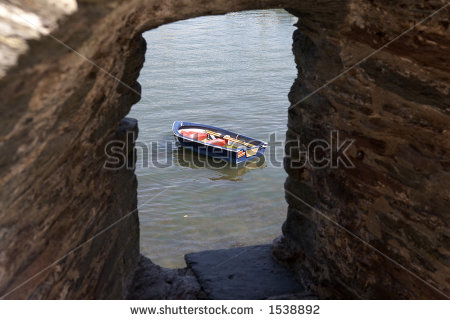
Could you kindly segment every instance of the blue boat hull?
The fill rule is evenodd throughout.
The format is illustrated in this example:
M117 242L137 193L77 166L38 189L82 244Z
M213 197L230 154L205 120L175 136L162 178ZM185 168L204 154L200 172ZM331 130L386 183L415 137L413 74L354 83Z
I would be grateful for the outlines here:
M173 124L173 133L177 141L180 145L193 151L211 157L224 160L233 163L242 163L255 158L263 156L267 145L264 141L259 140L245 136L240 135L234 132L212 126L189 122L175 121ZM179 130L185 128L195 128L213 131L224 135L228 135L234 138L236 137L245 142L250 143L255 147L244 147L236 149L231 149L210 144L183 136L179 132Z

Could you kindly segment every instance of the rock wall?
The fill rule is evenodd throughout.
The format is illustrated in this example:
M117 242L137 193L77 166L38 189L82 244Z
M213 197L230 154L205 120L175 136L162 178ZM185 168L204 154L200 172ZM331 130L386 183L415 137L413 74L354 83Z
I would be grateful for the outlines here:
M104 171L106 142L124 139L125 130L138 130L131 120L119 123L139 98L140 87L136 81L144 59L145 45L141 33L165 23L197 16L250 9L287 8L300 17L299 29L294 36L294 48L299 74L289 98L293 103L445 3L435 0L422 5L420 1L403 1L393 4L389 1L285 0L127 0L45 0L37 2L13 0L0 3L0 111L0 182L0 296L4 298L120 298L126 296L128 284L138 263L139 229L136 209L136 178L131 170ZM449 171L448 93L449 67L447 54L449 47L448 8L430 21L397 41L289 112L288 138L300 136L302 143L327 135L330 130L337 129L343 136L355 139L351 152L356 169L291 169L289 156L285 162L289 177L286 185L289 192L297 194L363 239L448 294L448 233ZM307 272L317 280L316 289L324 295L359 297L443 297L430 288L320 217L288 194L289 210L283 230L289 249L291 265L300 273ZM92 237L123 217L119 222L96 237Z
M287 145L293 147L300 140L300 147L288 148L285 167L290 176L286 182L286 196L289 206L287 219L283 226L284 239L278 243L280 247L288 247L289 254L283 258L294 266L301 276L304 272L316 279L315 288L322 297L329 296L352 298L450 298L450 228L450 130L450 59L449 7L379 51L316 94L302 102L289 112L287 139L295 142ZM308 94L374 51L444 5L446 1L429 1L425 4L415 1L366 1L357 3L350 2L340 18L318 10L316 14L302 9L293 12L300 17L297 30L294 34L293 50L299 72L289 96L291 103L295 104ZM340 140L350 139L354 141L347 151L354 168L345 168L342 163L336 168L315 166L313 161L303 168L294 169L299 150L305 150L307 145L316 139L330 140L332 130L338 131ZM331 155L329 148L320 158ZM318 6L328 1L317 1Z

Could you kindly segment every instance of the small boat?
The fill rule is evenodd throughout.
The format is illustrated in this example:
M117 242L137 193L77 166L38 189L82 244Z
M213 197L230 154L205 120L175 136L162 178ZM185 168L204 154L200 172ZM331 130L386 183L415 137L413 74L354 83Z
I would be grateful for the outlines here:
M184 147L204 155L225 160L232 163L241 163L251 159L259 157L263 155L267 145L266 142L238 134L234 132L212 126L190 122L176 121L173 124L173 133L177 141Z

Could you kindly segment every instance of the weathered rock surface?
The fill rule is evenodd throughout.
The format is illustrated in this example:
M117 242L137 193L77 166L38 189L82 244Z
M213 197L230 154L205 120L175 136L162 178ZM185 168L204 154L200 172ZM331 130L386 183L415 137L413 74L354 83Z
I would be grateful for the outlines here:
M429 20L370 57L319 92L289 111L287 139L299 140L303 148L316 139L330 140L330 132L337 129L341 140L351 139L355 140L347 152L355 168L312 167L293 169L297 148L286 159L285 167L290 176L286 182L286 197L289 204L288 217L282 229L287 241L292 247L289 251L301 253L292 264L300 271L305 267L316 281L316 289L322 297L327 295L356 298L445 298L450 296L450 209L450 59L449 6ZM336 14L325 11L311 12L308 8L292 11L301 18L294 36L294 51L299 74L289 96L292 105L326 82L444 5L445 1L430 1L423 3L416 1L351 1ZM315 1L318 9L333 1Z
M187 264L194 272L206 294L212 299L223 300L268 299L272 297L283 297L286 299L293 296L310 296L310 293L296 281L293 273L276 262L271 255L271 245L259 245L257 246L252 246L218 250L211 250L187 254L185 257Z
M181 300L207 299L206 295L201 288L196 278L190 269L186 268L182 269L171 269L163 268L154 264L150 259L141 255L138 266L135 272L132 283L129 289L127 299L140 300L172 300L174 299Z
M0 4L0 128L0 296L8 298L120 298L125 296L138 260L138 220L136 212L91 241L93 236L136 208L136 178L131 170L108 171L102 168L106 158L104 148L108 141L123 137L115 131L139 96L140 87L136 81L144 59L145 44L140 33L165 23L197 16L249 9L284 7L300 17L299 29L294 36L294 52L299 73L289 97L293 104L443 5L445 1L432 1L270 0L154 0L120 0L38 1L11 0ZM355 168L296 169L292 166L293 154L286 158L288 215L283 230L287 244L295 254L283 254L297 271L306 270L316 282L315 289L323 296L372 298L441 298L450 294L449 212L450 192L449 154L450 150L449 113L450 69L448 56L450 41L447 7L431 19L395 41L289 112L287 139L301 138L302 147L318 137L328 140L330 131L338 129L341 139L355 139L349 153ZM294 197L292 192L334 221L399 263L432 286L426 284L318 214Z

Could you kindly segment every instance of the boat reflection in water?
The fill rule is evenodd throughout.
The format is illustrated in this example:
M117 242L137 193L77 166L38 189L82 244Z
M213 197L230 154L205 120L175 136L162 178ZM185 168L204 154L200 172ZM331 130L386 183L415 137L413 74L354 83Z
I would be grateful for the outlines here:
M251 170L260 169L267 167L264 156L259 157L239 164L232 163L219 159L202 155L187 148L179 147L173 151L174 157L174 163L180 166L187 167L194 169L205 169L205 168L219 172L222 176L210 178L212 180L227 180L238 181L242 179L240 177Z

